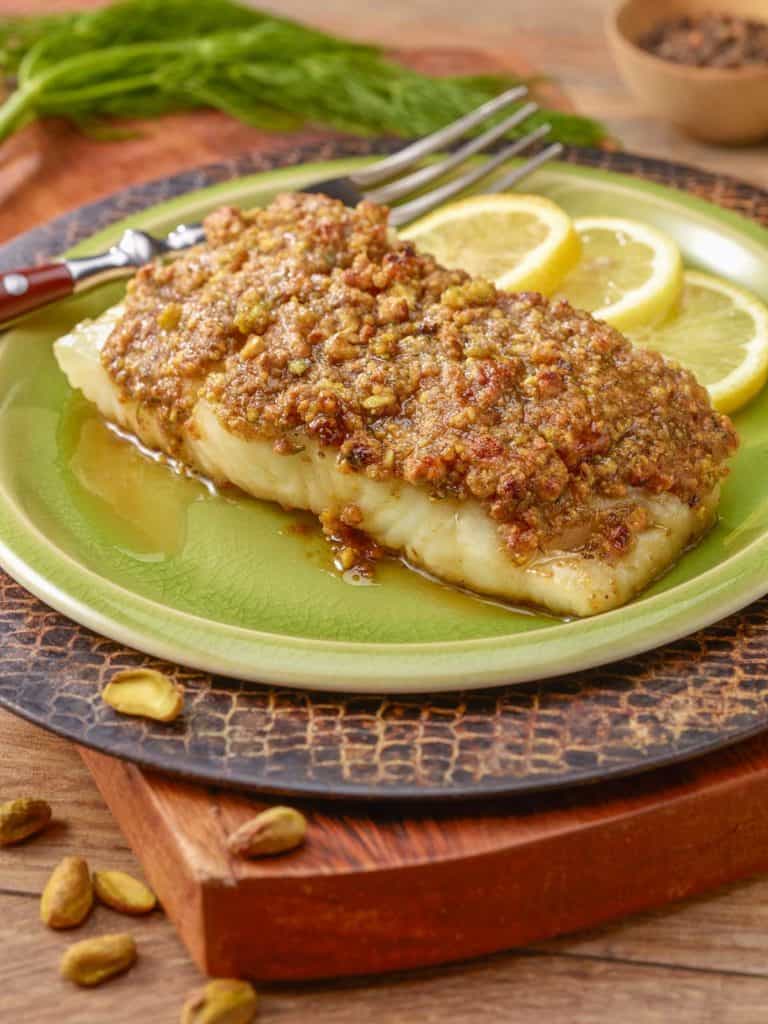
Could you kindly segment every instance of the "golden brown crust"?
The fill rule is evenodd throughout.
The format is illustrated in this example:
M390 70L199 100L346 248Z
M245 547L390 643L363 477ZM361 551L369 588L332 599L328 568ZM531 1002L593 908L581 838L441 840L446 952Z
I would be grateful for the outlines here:
M434 497L478 498L494 518L512 556L523 561L538 550L576 544L603 558L624 552L645 523L642 510L627 497L629 487L672 494L694 507L727 472L724 462L738 444L731 422L711 409L707 393L688 372L667 363L658 354L633 348L617 331L563 302L551 303L538 294L505 294L459 270L447 270L409 244L389 238L385 209L364 202L354 211L322 196L291 194L278 197L265 211L218 210L206 220L207 243L172 264L143 267L130 287L125 314L104 348L104 364L125 395L155 407L169 430L178 434L199 395L206 396L227 428L242 436L274 439L276 450L290 455L309 437L338 450L338 467L379 480L393 478L429 488ZM596 514L594 498L620 501L621 509Z

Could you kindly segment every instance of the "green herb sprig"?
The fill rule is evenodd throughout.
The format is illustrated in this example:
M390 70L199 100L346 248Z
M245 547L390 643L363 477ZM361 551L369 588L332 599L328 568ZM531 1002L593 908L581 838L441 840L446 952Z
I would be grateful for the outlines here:
M38 17L0 18L0 72L15 80L15 89L0 107L0 140L35 118L60 115L88 131L102 131L105 118L148 118L167 112L213 106L262 130L292 130L308 122L362 134L422 135L436 130L516 82L512 76L462 76L435 78L405 68L387 59L377 47L351 42L227 0L122 0L100 10ZM526 123L526 130L545 120L552 124L552 138L569 144L596 146L606 139L602 126L585 117L543 110Z

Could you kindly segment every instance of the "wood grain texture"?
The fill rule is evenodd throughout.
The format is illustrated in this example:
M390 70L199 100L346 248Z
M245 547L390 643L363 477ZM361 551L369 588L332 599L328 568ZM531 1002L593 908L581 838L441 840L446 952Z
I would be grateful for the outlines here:
M323 813L309 808L309 843L288 856L252 862L228 855L225 838L265 805L252 799L177 782L83 748L80 753L198 966L208 974L276 980L296 980L393 971L463 959L535 941L676 900L768 869L768 739L759 739L722 754L629 781L499 804L477 805L450 811L334 810ZM275 934L263 928L262 907L267 906L281 926Z
M338 984L263 985L260 1021L290 1024L355 1024L368 1019L384 1024L477 1024L478 1020L502 1024L596 1024L763 1024L768 1000L768 879L734 887L714 897L689 901L662 912L640 915L616 926L461 965ZM65 852L83 853L94 866L115 866L140 874L140 869L72 746L0 711L0 788L4 797L33 792L47 795L61 825L22 846L0 850L0 1020L39 1024L174 1024L186 993L200 983L200 976L184 951L169 920L160 912L136 923L99 907L81 932L56 933L42 927L37 920L37 896L49 871ZM56 969L63 946L81 937L127 926L136 934L141 959L132 973L97 990L82 992L58 980Z

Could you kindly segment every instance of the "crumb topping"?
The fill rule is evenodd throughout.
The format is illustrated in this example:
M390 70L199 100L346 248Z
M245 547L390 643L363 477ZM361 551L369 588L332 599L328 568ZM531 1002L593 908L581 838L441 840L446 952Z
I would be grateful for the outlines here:
M711 409L707 392L690 373L632 345L615 330L563 301L551 302L536 293L508 294L457 269L447 269L388 231L386 209L364 201L353 211L321 195L285 194L263 210L219 209L205 220L207 243L173 262L142 267L129 286L125 313L105 345L102 361L124 396L151 406L171 435L180 439L197 399L204 396L227 428L245 438L271 438L276 451L290 457L310 438L336 451L338 469L380 480L399 480L428 489L433 498L477 499L486 507L513 559L524 562L541 550L580 548L605 559L624 553L648 522L631 489L672 494L694 508L726 473L725 460L738 445L731 421ZM613 505L601 511L598 498Z

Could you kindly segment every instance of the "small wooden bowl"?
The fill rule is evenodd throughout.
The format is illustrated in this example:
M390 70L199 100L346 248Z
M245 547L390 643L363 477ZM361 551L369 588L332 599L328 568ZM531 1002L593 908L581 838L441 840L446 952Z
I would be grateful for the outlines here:
M630 89L650 113L669 121L688 134L703 141L728 145L752 143L768 138L768 66L733 69L702 68L677 64L657 57L640 48L637 41L660 22L683 16L715 12L759 20L766 20L766 0L623 0L608 16L607 31L616 63Z

